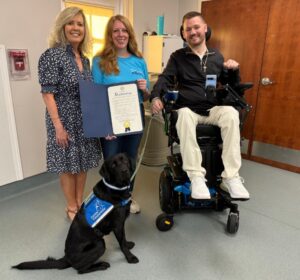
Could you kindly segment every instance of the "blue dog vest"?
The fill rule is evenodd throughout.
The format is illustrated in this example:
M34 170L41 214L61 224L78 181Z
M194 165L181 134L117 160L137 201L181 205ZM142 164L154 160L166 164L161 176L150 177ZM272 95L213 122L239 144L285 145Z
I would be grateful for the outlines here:
M93 228L109 213L113 210L114 206L114 205L109 202L106 201L99 198L92 192L85 200L84 203L85 217L88 224ZM126 206L124 205L128 204L131 199L132 198L129 198L126 200L121 201L119 205L122 206Z

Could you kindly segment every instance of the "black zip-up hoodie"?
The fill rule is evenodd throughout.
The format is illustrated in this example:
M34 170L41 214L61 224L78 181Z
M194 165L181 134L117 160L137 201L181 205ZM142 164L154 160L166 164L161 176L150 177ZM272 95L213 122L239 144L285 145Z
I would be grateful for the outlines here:
M209 109L219 104L217 98L211 93L205 91L206 75L217 74L217 81L222 84L229 84L233 87L239 83L240 79L238 70L230 70L224 69L223 65L224 59L221 53L215 49L208 48L208 53L203 56L202 61L188 46L172 53L167 65L162 74L160 74L157 81L152 90L150 101L156 97L161 97L170 89L176 88L179 92L179 95L176 104L176 108L188 107L195 112L202 115L209 115ZM203 71L205 65L206 67L206 72Z

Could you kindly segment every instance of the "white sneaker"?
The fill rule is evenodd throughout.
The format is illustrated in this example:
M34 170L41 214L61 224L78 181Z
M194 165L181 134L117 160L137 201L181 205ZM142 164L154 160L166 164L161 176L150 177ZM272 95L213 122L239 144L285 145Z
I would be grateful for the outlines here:
M190 190L191 188L191 197L194 199L209 199L211 198L209 190L205 182L205 180L204 178L199 176L196 176L192 178L191 183Z
M135 214L136 214L140 213L141 209L140 211L140 207L139 205L136 201L132 199L131 202L130 209L130 213Z
M244 179L241 177L232 177L234 178L223 179L221 185L220 183L220 188L230 194L231 198L236 199L249 199L250 197L249 193L246 189L243 184L244 183Z

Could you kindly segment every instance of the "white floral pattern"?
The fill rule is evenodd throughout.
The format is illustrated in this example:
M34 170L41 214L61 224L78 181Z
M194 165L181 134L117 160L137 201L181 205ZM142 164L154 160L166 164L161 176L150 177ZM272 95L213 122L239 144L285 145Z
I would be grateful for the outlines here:
M100 140L96 138L85 138L83 132L81 106L80 108L79 78L92 80L88 58L81 56L84 72L80 72L75 62L71 46L67 46L67 49L59 48L52 48L48 49L41 55L38 67L39 79L42 93L53 93L57 105L59 116L64 126L70 137L69 145L66 149L61 147L56 144L55 129L46 109L47 146L47 168L49 172L59 173L78 173L82 171L86 171L91 168L98 166L101 156Z

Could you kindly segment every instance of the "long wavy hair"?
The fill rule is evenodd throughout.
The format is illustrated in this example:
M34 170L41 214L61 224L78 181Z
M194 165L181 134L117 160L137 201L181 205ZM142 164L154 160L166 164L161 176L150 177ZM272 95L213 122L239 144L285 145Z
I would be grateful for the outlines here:
M102 71L107 74L119 74L119 69L117 61L117 49L114 44L112 38L113 30L113 26L116 21L119 21L123 23L128 32L129 37L128 42L127 48L128 52L138 57L142 57L142 53L138 50L138 46L133 28L129 20L125 17L121 15L115 15L110 18L107 24L105 34L105 43L103 49L95 55L101 57L100 61L99 66Z
M83 40L79 45L79 49L82 53L86 55L90 53L91 47L91 41L89 29L86 20L85 16L81 8L75 7L67 7L59 13L56 19L48 40L49 47L61 47L66 48L66 47L69 43L69 42L66 37L64 29L66 24L70 22L75 15L81 14L83 18L84 24L84 28L85 32Z

